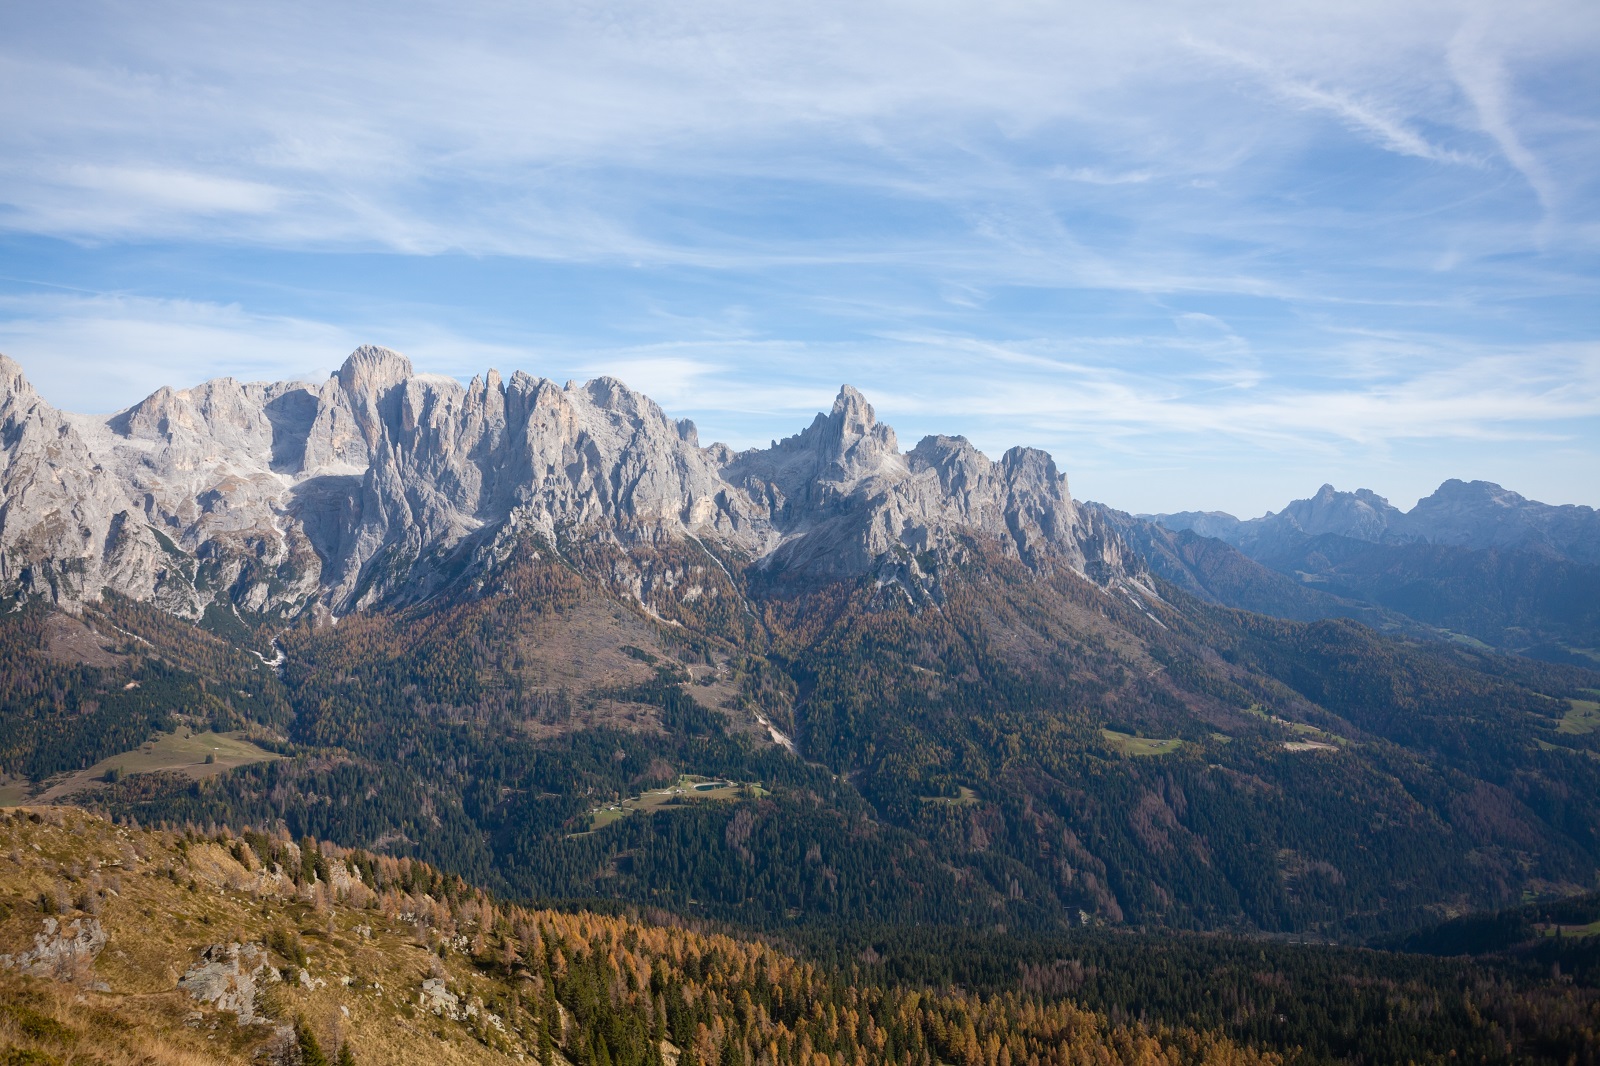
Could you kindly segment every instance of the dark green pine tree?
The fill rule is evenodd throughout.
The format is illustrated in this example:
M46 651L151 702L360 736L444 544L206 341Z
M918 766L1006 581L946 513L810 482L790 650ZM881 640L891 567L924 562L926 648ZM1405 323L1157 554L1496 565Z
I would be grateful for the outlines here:
M331 1066L311 1028L302 1016L296 1018L295 1033L299 1054L300 1066Z
M555 1046L552 1034L551 1015L549 1009L541 1010L538 1025L538 1061L545 1066L554 1066L555 1058Z
M335 1066L355 1066L355 1061L348 1038L340 1046L335 1061Z
M664 997L659 992L653 999L652 1027L651 1032L652 1040L658 1042L662 1039L670 1037L669 1025Z

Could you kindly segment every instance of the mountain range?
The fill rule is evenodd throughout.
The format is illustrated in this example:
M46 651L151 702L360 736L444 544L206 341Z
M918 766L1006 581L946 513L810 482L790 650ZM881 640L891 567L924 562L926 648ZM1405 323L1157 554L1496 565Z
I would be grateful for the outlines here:
M736 452L722 445L700 446L692 422L669 419L654 402L610 378L563 386L519 372L505 381L494 370L464 386L452 378L415 373L404 355L364 346L324 383L241 384L225 377L184 391L165 388L109 419L57 412L36 394L15 362L0 356L1 487L7 506L0 532L0 581L24 594L75 604L109 589L194 619L214 605L280 621L312 610L338 616L378 603L417 601L480 573L519 535L595 537L621 545L708 540L782 581L815 584L889 566L885 581L918 581L917 554L948 549L959 531L984 534L1035 571L1065 566L1105 584L1136 584L1140 574L1125 570L1120 544L1077 507L1048 454L1018 447L993 463L960 437L928 437L906 454L859 393L844 386L829 413L769 449ZM632 575L642 602L648 574Z
M1295 501L1279 512L1243 522L1222 512L1184 512L1141 517L1168 530L1219 540L1313 592L1334 597L1300 596L1323 612L1378 619L1386 613L1502 649L1591 666L1600 661L1600 513L1587 506L1542 504L1488 482L1449 480L1405 513L1368 489L1343 493L1326 484L1311 498Z
M798 434L746 452L698 442L697 430L611 378L580 385L491 372L467 384L417 372L397 352L363 347L321 384L216 382L158 393L109 418L65 414L42 401L14 361L0 361L0 785L17 798L69 799L121 817L267 827L424 861L519 900L623 902L788 935L882 923L1040 931L1101 924L1354 939L1396 934L1464 911L1586 891L1600 883L1600 693L1583 625L1543 599L1510 600L1444 563L1574 583L1594 565L1593 512L1448 484L1439 503L1404 516L1369 494L1325 494L1251 524L1213 515L1138 517L1075 499L1048 454L1018 447L994 462L959 437L929 436L907 452L853 388ZM1439 596L1398 595L1394 559L1438 582Z
M1475 550L1521 550L1558 560L1587 564L1600 563L1600 514L1590 507L1574 505L1554 506L1532 501L1492 483L1451 479L1405 513L1369 489L1343 493L1326 484L1311 498L1292 502L1280 512L1243 522L1223 512L1184 512L1151 516L1170 529L1189 529L1249 549L1252 556L1268 554L1299 537L1334 535L1375 543L1425 543Z

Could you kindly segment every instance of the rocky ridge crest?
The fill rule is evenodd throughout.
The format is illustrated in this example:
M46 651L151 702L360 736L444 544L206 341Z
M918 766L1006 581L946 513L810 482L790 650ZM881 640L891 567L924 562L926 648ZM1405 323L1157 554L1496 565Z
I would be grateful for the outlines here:
M960 437L928 437L906 454L861 394L847 385L807 429L770 447L737 453L723 445L701 446L693 423L669 418L654 402L611 377L561 385L519 371L506 380L493 370L468 382L416 372L404 355L364 345L324 382L241 383L224 377L187 389L164 388L109 419L60 413L37 395L15 362L0 355L0 580L6 593L72 606L112 590L192 618L214 605L259 617L340 614L385 602L410 602L433 595L526 536L609 539L625 548L687 538L715 545L780 582L816 583L879 573L880 580L925 582L930 554L960 552L962 538L978 535L1035 571L1069 568L1103 585L1148 582L1115 533L1072 501L1065 478L1044 452L1017 447L993 462Z

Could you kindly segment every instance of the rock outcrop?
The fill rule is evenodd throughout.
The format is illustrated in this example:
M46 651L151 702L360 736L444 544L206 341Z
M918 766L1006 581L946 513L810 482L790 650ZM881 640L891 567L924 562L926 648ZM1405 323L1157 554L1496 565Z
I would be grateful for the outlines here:
M818 583L911 566L967 537L982 537L1035 570L1072 569L1105 586L1140 574L1113 531L1078 508L1049 455L1021 447L992 462L960 437L928 437L906 454L863 396L847 385L808 429L769 448L736 453L722 445L701 446L693 423L669 418L655 403L611 378L561 385L518 372L505 381L493 370L469 383L416 372L404 355L363 346L322 384L210 382L185 390L162 389L127 410L103 420L57 412L36 395L15 363L0 356L0 584L6 592L71 604L94 600L108 588L194 618L214 603L247 616L284 618L424 599L492 562L530 533L556 544L575 538L604 538L627 548L686 538L714 542L777 581Z
M42 932L34 935L34 948L14 955L0 955L0 968L12 969L27 975L77 983L96 988L105 988L103 984L93 980L93 964L107 943L107 936L99 920L93 917L75 919L62 928L57 918L45 918Z
M1511 548L1587 565L1600 564L1600 513L1591 507L1574 505L1556 506L1533 501L1491 482L1448 480L1405 515L1403 530L1430 543L1474 549Z
M423 980L419 997L419 1005L425 1011L434 1015L459 1020L463 1017L460 998L448 990L446 981L441 978L430 978Z
M257 944L213 944L202 951L201 959L179 979L178 988L198 1001L235 1014L239 1026L269 1022L256 1013L257 993L261 985L278 981L282 978L271 965L267 951Z
M1156 522L1170 530L1188 530L1225 541L1256 557L1271 554L1282 543L1330 533L1374 543L1412 538L1402 531L1406 516L1384 498L1366 489L1344 493L1325 483L1313 497L1293 501L1281 511L1245 521L1221 512L1188 512L1150 516Z

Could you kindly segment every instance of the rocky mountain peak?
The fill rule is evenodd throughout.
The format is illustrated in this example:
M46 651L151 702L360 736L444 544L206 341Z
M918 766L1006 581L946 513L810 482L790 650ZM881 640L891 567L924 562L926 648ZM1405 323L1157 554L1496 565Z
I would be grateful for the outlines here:
M1422 499L1406 516L1407 528L1419 539L1466 548L1511 548L1588 564L1600 563L1600 513L1588 506L1570 505L1556 506L1530 500L1493 482L1450 479L1429 496Z
M835 481L849 482L883 473L904 470L904 465L900 460L897 438L892 428L877 421L875 410L860 392L848 385L842 385L826 420L821 419L813 428L819 430L820 457L827 468L818 473Z
M414 372L410 360L402 354L381 346L361 345L347 358L335 375L347 391L357 394L377 393L392 387L413 376Z
M923 438L905 458L912 473L934 472L938 477L945 493L964 491L986 473L990 466L988 461L964 436L929 435Z
M1425 510L1457 503L1506 508L1515 508L1528 504L1527 499L1518 493L1491 482L1476 480L1469 482L1453 478L1445 481L1429 496L1419 501L1417 507Z
M1001 465L1010 480L1016 484L1025 484L1037 490L1058 490L1064 496L1067 492L1066 478L1058 470L1053 458L1049 453L1030 447L1018 446L1010 449L1002 456Z
M0 352L0 399L11 397L32 397L36 395L20 364Z
M1449 479L1405 513L1368 488L1344 493L1325 483L1313 497L1292 502L1281 511L1243 522L1221 512L1192 512L1150 516L1168 529L1187 530L1221 539L1257 559L1287 558L1304 538L1331 535L1373 543L1404 544L1421 542L1476 550L1511 549L1587 564L1600 563L1600 513L1587 506L1541 504L1491 482Z
M847 385L805 431L766 448L734 454L722 446L701 447L692 422L671 419L650 399L610 376L564 387L518 370L505 381L493 370L464 386L451 377L417 373L404 355L370 344L359 348L321 385L245 383L223 378L186 389L163 388L123 413L104 420L65 416L30 402L25 433L12 433L0 464L0 584L69 603L109 587L193 617L220 598L239 611L290 618L311 610L341 614L373 604L414 601L466 580L523 536L604 539L624 549L680 536L715 541L773 575L807 584L891 571L914 583L928 576L902 560L983 537L1033 568L1065 566L1107 585L1125 575L1121 544L1083 519L1051 457L1034 449L1014 449L994 463L960 437L928 437L907 457L861 392ZM33 395L15 362L0 363L0 380L11 398Z
M1280 515L1299 530L1311 536L1330 533L1370 540L1382 540L1403 518L1403 514L1383 497L1367 489L1360 489L1355 492L1342 492L1325 483L1311 499L1293 501Z
M859 391L848 384L843 384L832 405L831 416L846 425L867 430L877 423L875 411Z
M641 400L654 406L654 404L632 390L620 380L609 376L601 376L591 380L583 386L583 391L594 405L602 409L631 414L637 413L642 409Z

